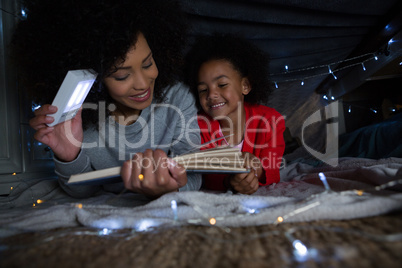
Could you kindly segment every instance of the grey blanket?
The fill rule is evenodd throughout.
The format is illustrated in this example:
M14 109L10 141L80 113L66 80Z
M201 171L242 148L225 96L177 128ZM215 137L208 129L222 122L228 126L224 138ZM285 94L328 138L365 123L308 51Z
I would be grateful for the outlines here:
M119 195L104 193L88 199L80 200L69 197L60 190L56 181L44 180L24 182L6 197L1 197L0 236L7 236L26 231L50 230L54 228L79 226L99 228L103 230L126 228L142 231L152 227L160 226L197 224L202 225L214 224L223 228L230 227L252 226L285 222L310 221L325 219L340 220L380 215L402 209L402 158L392 158L375 160L356 158L341 158L338 167L315 167L301 163L294 163L281 170L281 182L261 188L252 195L206 192L178 192L166 194L155 200L150 200L141 195L127 192ZM326 189L318 176L319 172L325 173L330 189ZM39 198L43 203L36 203Z

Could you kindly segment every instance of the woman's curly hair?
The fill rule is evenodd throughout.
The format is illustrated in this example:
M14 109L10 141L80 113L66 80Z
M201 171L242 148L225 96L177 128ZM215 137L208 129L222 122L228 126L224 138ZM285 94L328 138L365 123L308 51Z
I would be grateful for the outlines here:
M108 103L112 101L102 81L107 76L114 71L115 65L123 62L130 47L136 43L138 34L143 33L151 49L160 74L155 85L154 96L159 102L162 98L164 88L175 83L180 75L182 61L182 52L185 45L187 25L179 3L173 0L67 0L25 0L23 4L27 11L27 19L19 22L13 36L12 47L12 55L18 68L23 88L32 96L32 100L40 104L51 103L68 70L85 69L91 69L98 73L98 77L85 102L99 103L100 100ZM96 125L98 117L84 110L83 114L84 122L90 125Z
M215 33L210 36L203 36L197 37L185 57L184 74L184 80L196 97L198 108L201 109L199 101L197 87L199 70L202 64L211 60L226 60L231 63L235 70L239 72L242 77L247 77L251 85L252 90L249 94L245 96L245 101L249 103L258 103L265 104L268 100L268 98L272 91L269 79L269 74L268 70L269 60L268 56L264 52L251 42L244 38L228 34L223 34Z

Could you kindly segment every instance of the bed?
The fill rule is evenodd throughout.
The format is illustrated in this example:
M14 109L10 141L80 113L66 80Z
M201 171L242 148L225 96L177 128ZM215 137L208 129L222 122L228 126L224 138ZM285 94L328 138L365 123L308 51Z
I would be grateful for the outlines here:
M56 179L32 180L22 182L6 196L1 197L1 215L0 223L1 245L0 267L101 267L105 266L126 267L255 267L281 266L302 267L399 267L402 259L402 158L393 157L378 159L344 157L339 159L339 165L335 167L327 165L313 165L300 161L289 164L281 170L281 183L259 188L252 196L207 191L171 193L152 201L138 194L124 192L117 195L105 193L86 199L74 199L65 195L59 188Z

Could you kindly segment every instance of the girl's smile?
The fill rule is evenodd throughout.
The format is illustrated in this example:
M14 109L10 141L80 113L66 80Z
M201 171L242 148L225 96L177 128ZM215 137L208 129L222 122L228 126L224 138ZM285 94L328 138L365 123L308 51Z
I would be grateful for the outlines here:
M226 103L227 102L222 102L217 104L211 105L210 104L210 108L213 109L219 109L223 107Z

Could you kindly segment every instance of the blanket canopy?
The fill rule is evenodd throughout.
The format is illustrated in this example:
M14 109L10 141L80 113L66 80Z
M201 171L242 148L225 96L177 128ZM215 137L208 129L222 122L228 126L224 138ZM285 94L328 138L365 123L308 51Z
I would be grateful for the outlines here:
M208 35L214 32L223 32L242 35L254 42L270 55L271 59L270 69L272 74L272 81L278 84L293 81L300 81L304 78L317 75L305 80L305 85L312 84L319 84L313 89L317 92L323 93L330 83L326 79L333 81L333 77L328 71L328 64L334 72L338 68L344 67L349 64L344 61L370 53L389 54L388 42L400 32L402 24L402 3L396 0L378 1L296 1L292 0L282 1L275 0L231 1L210 1L206 0L196 1L181 0L192 21L192 26L191 36ZM341 78L343 74L336 73L337 77ZM299 73L293 73L298 70L305 70ZM288 65L288 73L284 67Z

